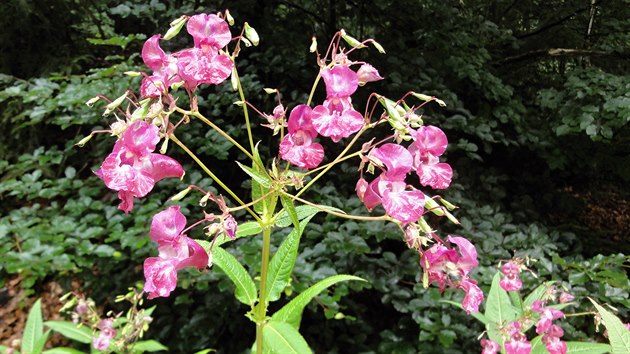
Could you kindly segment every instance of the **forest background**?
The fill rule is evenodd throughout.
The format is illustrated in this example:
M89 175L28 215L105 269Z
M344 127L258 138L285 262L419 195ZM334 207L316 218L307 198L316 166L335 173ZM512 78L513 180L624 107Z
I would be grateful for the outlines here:
M486 292L499 261L518 256L532 258L531 270L544 280L555 280L567 287L582 304L573 311L589 310L585 295L618 307L621 319L628 321L630 283L627 276L630 228L630 1L497 0L249 1L211 1L5 0L0 15L0 120L4 131L0 144L0 279L0 339L6 346L22 327L26 311L37 296L45 298L45 316L54 317L59 293L73 289L91 296L105 309L119 309L113 297L142 280L142 259L155 252L148 236L148 221L168 197L182 188L179 181L164 181L127 216L116 209L116 196L93 174L114 142L100 135L81 149L73 145L93 129L106 128L109 121L84 103L99 93L115 97L125 90L139 88L139 79L122 75L126 70L146 70L139 55L144 40L154 33L163 33L169 22L181 15L229 9L238 24L248 21L260 33L261 45L244 50L237 63L248 98L266 113L274 109L274 97L263 94L263 87L280 88L286 102L304 102L317 71L315 56L308 51L312 35L325 44L340 27L356 38L374 38L386 48L386 57L373 50L358 53L386 78L370 88L396 98L410 90L437 96L447 103L447 107L427 106L424 119L444 129L451 143L445 157L455 171L454 183L442 195L462 208L454 212L462 225L441 225L442 231L465 236L478 247L481 263L476 277ZM353 274L368 279L369 285L345 283L322 295L306 310L301 331L316 352L438 352L459 353L475 347L482 327L464 312L438 299L460 300L461 294L423 288L417 255L406 248L395 228L378 222L362 223L319 215L307 228L287 297L332 274ZM200 276L183 273L177 290L169 298L150 301L158 305L149 334L177 353L213 347L227 354L246 350L255 336L233 295L231 283L219 272L211 269ZM217 134L192 123L182 129L181 138L245 196L248 192L244 174L231 162L240 154ZM242 139L243 124L229 83L200 92L200 111ZM350 163L310 193L311 200L351 211L364 210L354 191L356 176ZM567 340L602 339L589 317L577 317L563 323ZM229 250L245 264L256 267L260 241L238 241ZM189 163L186 167L191 183L213 188ZM263 153L272 157L278 149L271 140L261 142ZM528 273L523 276L526 289L541 282ZM183 152L171 147L169 154L183 162L188 161ZM174 48L188 39L177 37Z

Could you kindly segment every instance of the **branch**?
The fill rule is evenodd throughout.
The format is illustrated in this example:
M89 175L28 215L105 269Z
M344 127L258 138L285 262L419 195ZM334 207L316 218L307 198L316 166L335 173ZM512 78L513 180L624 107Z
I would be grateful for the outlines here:
M617 57L621 59L626 59L630 58L630 53L615 53L602 51L582 49L560 48L551 48L549 49L542 49L528 52L513 56L508 57L497 61L496 64L501 65L527 60L532 60L549 57L566 57L589 56L600 56Z
M523 33L524 34L515 35L515 38L522 39L536 35L549 29L559 25L575 16L576 15L587 10L590 10L592 6L598 5L600 1L595 1L588 7L584 7L578 9L572 13L554 21L544 25L541 27L531 32Z

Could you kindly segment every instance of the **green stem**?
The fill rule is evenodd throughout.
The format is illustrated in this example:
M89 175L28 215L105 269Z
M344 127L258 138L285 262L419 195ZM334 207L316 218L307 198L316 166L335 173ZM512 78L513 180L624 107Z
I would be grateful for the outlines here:
M187 111L180 108L176 106L175 110L182 114L187 115L193 116L197 118L209 126L225 138L241 151L249 158L253 160L253 155L248 151L228 134L223 130L205 117L199 112L191 111Z
M352 147L356 142L361 135L368 129L369 129L370 125L366 125L358 132L347 146L337 157L333 162L329 164L319 173L305 186L294 196L298 197L306 191L310 187L329 170L336 164L339 163L344 156Z
M241 205L245 205L245 203L228 187L215 175L211 172L203 162L189 149L173 134L170 135L170 140L174 142L188 154L202 169L211 179L221 187L237 202ZM262 223L262 221L256 213L249 208L245 208L257 221Z
M271 225L266 224L263 230L262 260L260 280L260 289L258 303L256 310L256 353L263 353L263 338L262 334L263 328L266 322L267 302L266 298L267 294L267 276L269 263L270 251ZM266 221L268 218L268 214L263 217Z
M314 95L316 88L321 77L321 73L318 73L314 82L310 93L306 104L308 106L310 106L310 104Z
M336 212L332 210L323 207L317 204L308 201L280 190L280 193L304 204L312 206L326 213L337 216L343 218L356 220L369 221L376 221L387 220L391 221L393 219L386 215L374 217L368 216L361 216L342 213Z
M238 85L238 90L240 98L243 103L242 108L243 106L243 112L245 119L248 136L251 152L253 153L254 149L253 136L252 137L251 125L249 119L249 115L244 93L240 79L235 65L232 73L235 75Z

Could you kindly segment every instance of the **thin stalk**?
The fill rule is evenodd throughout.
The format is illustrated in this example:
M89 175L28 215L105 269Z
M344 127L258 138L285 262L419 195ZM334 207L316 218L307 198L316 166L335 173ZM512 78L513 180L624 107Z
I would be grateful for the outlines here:
M245 97L240 79L235 65L233 73L235 75L238 85L237 85L240 98L243 103L243 112L245 119L248 136L251 151L253 154L254 148L253 138L252 134L251 127L248 110Z
M187 111L180 108L176 106L175 110L182 114L187 115L193 116L197 118L213 129L225 138L231 143L245 154L249 158L253 160L253 155L248 151L228 134L201 114L201 113L193 111Z
M170 135L170 140L174 142L188 154L202 169L207 175L228 193L235 201L241 205L245 205L245 203L228 187L215 175L211 172L203 162L189 149L173 134ZM262 223L262 221L256 213L249 208L245 208L258 222Z
M262 260L260 280L260 287L258 303L256 310L256 353L263 353L263 335L262 331L266 321L267 303L266 299L267 289L266 283L270 256L270 249L271 227L267 224L263 230Z
M375 217L367 216L361 216L342 213L336 212L323 207L317 204L308 201L280 190L280 193L304 204L312 206L326 213L343 218L348 219L367 221L371 221L392 220L392 218L386 215L379 216Z

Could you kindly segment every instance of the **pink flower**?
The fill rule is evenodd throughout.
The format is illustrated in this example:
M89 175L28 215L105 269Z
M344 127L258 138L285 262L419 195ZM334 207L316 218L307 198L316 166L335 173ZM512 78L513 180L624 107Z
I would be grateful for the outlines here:
M566 343L560 339L564 333L561 327L556 325L552 325L547 333L543 336L542 341L550 354L566 354L568 348Z
M499 344L492 340L486 339L481 339L480 343L482 347L482 354L496 354L502 348L500 348Z
M443 163L439 163L439 157L445 152L448 142L446 136L441 129L433 126L422 126L417 131L410 131L414 141L408 148L414 158L414 168L420 179L422 186L429 186L435 189L445 189L450 185L453 173L452 169L449 164Z
M184 172L180 164L172 158L153 152L159 139L158 128L143 121L136 121L129 126L116 143L112 151L95 174L103 180L108 188L119 192L118 195L121 201L119 208L127 213L132 210L134 198L144 197L151 191L157 181L167 177L182 177Z
M283 159L292 163L299 167L307 169L317 167L323 159L324 155L324 150L321 144L312 142L317 136L317 131L313 128L311 117L312 113L312 109L306 105L297 105L291 112L288 123L288 133L283 139L280 145L280 155Z
M232 215L230 214L226 214L228 215L224 217L222 226L225 233L227 235L232 239L234 240L238 225L236 221Z
M552 321L560 318L564 317L564 313L562 311L552 308L548 307L544 307L542 302L539 299L532 304L532 311L540 313L540 318L536 325L536 333L541 334L549 331L552 326Z
M526 338L523 334L516 335L509 340L505 342L504 347L505 345L506 354L528 354L532 351L532 346L530 342Z
M332 68L327 68L321 71L321 75L325 82L327 95L327 99L338 98L347 98L353 94L358 87L358 77L356 73L348 67L344 65L337 65Z
M562 304L570 302L574 300L576 298L573 295L566 292L562 292L559 297L559 300Z
M199 14L190 17L187 24L187 31L193 38L195 47L200 48L205 46L210 47L215 51L217 51L227 45L232 39L229 26L225 20L214 14Z
M424 210L424 194L420 191L406 184L405 179L407 173L411 170L412 158L410 153L402 146L395 144L385 144L380 147L373 150L370 155L371 159L385 166L386 170L374 180L366 186L366 182L360 180L357 186L357 192L359 197L370 211L377 206L382 204L387 214L393 218L403 223L408 223L417 221L422 215Z
M185 82L187 89L194 90L200 84L219 84L226 80L230 75L233 67L233 63L229 56L223 54L219 54L211 49L190 48L179 52L177 62L178 74Z
M92 340L92 344L95 349L103 351L107 350L112 339L116 336L116 332L113 328L113 319L109 318L100 321L97 326L100 330L99 335Z
M462 302L462 306L467 313L468 314L479 311L479 307L484 299L484 295L481 289L477 285L475 281L466 277L460 284L460 288L464 290L466 294Z
M142 57L144 62L150 69L154 71L153 75L144 78L141 85L141 97L158 97L167 92L168 87L172 84L181 80L178 76L177 60L174 56L166 54L159 45L160 35L154 35L144 43L142 51Z
M312 119L312 123L317 132L323 136L331 138L334 142L338 142L341 138L345 138L360 130L365 123L362 115L353 108L349 97L344 98L334 98L328 99L321 105L316 106L313 110Z
M504 273L504 278L500 282L500 286L506 291L519 291L522 287L522 283L518 275L519 271L520 271L520 267L511 261L503 265L502 270L503 275Z
M363 64L357 72L358 80L358 85L361 86L365 85L366 83L381 80L383 79L375 68L369 64Z
M182 233L186 224L186 218L180 211L180 206L171 206L153 217L150 234L152 240L158 244L159 256L147 258L144 263L145 285L143 290L149 294L148 298L167 297L175 289L177 281L177 271L186 267L195 267L201 270L207 266L209 261L208 255L199 244Z

